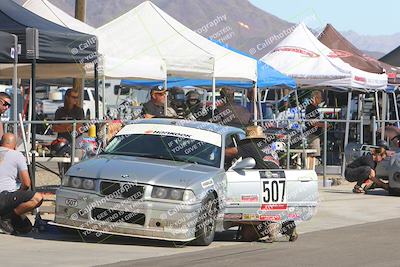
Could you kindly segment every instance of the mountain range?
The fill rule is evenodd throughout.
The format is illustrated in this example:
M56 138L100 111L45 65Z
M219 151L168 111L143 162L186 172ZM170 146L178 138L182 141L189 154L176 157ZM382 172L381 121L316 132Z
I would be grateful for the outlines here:
M191 29L196 31L207 38L212 38L223 42L244 52L259 58L268 52L291 32L295 25L256 7L247 0L153 0L152 2L179 21ZM145 0L86 0L87 6L87 24L98 27L121 15L143 2ZM360 35L352 31L342 32L345 37L357 47L369 55L378 58L389 52L400 44L400 33L392 35L382 36L370 36ZM51 0L49 1L72 15L74 11L75 0ZM21 4L26 0L14 0Z

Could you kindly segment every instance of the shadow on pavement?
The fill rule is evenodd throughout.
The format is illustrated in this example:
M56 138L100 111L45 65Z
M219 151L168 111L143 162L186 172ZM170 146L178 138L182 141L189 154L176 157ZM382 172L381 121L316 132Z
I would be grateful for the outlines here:
M83 232L73 229L63 228L47 224L45 230L41 232L34 231L26 235L19 235L20 238L30 238L40 240L75 242L81 242L95 244L120 245L126 245L147 246L156 247L179 248L191 245L186 242L180 242L156 240L142 238L119 236L115 235L101 234L98 238L94 232L84 237ZM213 242L237 242L235 239L235 235L236 231L226 231L221 233L217 233Z

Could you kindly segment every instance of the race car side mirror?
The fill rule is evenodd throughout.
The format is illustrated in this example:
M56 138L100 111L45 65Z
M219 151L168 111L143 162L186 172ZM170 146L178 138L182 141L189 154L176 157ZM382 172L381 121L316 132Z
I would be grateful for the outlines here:
M246 158L236 163L232 168L234 170L251 169L255 167L256 163L254 159L252 158Z

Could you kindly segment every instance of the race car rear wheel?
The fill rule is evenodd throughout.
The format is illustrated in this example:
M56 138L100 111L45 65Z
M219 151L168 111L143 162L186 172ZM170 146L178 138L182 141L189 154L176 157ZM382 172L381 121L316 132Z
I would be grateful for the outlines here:
M204 199L203 204L199 213L198 221L197 221L195 234L196 238L192 243L193 245L204 246L208 246L213 242L215 234L216 224L216 219L218 211L217 206L217 201L214 195L211 194Z

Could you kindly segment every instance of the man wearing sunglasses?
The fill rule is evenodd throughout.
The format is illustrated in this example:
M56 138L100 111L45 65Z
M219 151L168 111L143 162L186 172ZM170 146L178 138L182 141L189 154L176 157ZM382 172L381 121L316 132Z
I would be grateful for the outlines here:
M8 110L11 106L11 96L6 93L2 92L0 92L0 116ZM3 125L0 120L0 138L3 136L4 132Z

